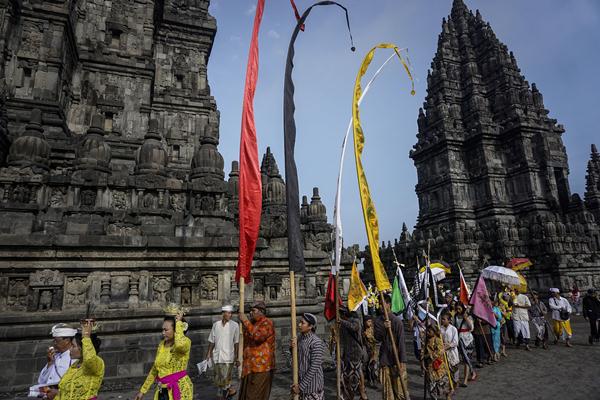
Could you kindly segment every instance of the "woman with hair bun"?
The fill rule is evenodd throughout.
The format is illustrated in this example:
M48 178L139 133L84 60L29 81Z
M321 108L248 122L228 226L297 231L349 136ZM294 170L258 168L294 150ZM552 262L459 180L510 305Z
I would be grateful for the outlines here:
M100 340L92 330L94 325L94 321L88 319L81 322L81 333L77 333L73 339L70 351L70 355L72 359L77 359L78 361L71 365L62 378L58 386L58 394L54 400L96 400L101 385L103 380L105 367L103 361L97 354L100 349Z
M146 392L149 390L153 383L157 383L153 399L156 400L193 400L193 386L189 376L187 374L187 367L189 359L191 346L191 340L185 336L188 326L183 317L183 312L178 309L176 315L167 315L164 319L162 327L163 340L159 344L154 364L141 388L135 398L137 400L141 400Z

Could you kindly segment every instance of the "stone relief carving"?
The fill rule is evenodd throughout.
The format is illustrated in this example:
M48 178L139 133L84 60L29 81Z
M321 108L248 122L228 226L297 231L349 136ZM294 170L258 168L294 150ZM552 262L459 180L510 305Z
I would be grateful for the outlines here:
M198 206L201 211L210 212L210 211L214 211L215 207L215 201L213 197L209 196L202 196L200 199L199 206Z
M290 295L291 289L290 282L290 278L288 277L282 277L281 282L281 297L288 298Z
M122 191L116 191L112 193L112 207L118 210L123 210L127 209L127 197L128 197L126 193Z
M28 296L29 280L25 278L10 278L8 286L7 305L12 308L17 308L26 307L28 303Z
M111 288L111 281L109 276L105 276L101 278L101 287L100 296L101 302L106 304L110 302Z
M138 226L133 226L117 223L107 225L107 235L112 236L122 236L126 237L135 236L141 236L141 228Z
M39 300L39 304L37 310L40 311L48 311L52 310L53 295L53 291L51 290L42 290L41 292L40 290Z
M190 287L188 286L183 286L181 289L181 304L184 305L191 305L192 303L192 291Z
M185 210L185 206L186 198L184 194L180 193L174 193L176 194L171 194L169 197L169 203L172 209L177 212L181 212Z
M171 288L171 278L166 276L153 276L153 282L152 286L153 292L153 300L156 302L165 303L170 301L171 297L169 293Z
M66 203L65 198L66 200L66 189L64 188L53 188L50 197L49 203L50 207L56 208L65 206Z
M29 280L30 286L63 286L63 275L58 270L54 270L44 269L46 270L37 271L31 274Z
M130 277L129 284L129 303L135 304L139 302L139 274L137 273L132 273Z
M88 292L89 285L87 277L68 277L66 282L65 291L65 304L74 305L82 305L86 304L87 290Z
M10 197L11 201L18 203L26 204L30 202L31 198L31 189L28 187L24 185L18 185L13 188L13 189Z
M201 294L201 298L207 300L218 300L218 275L202 275L200 283Z
M143 197L143 199L142 204L144 208L153 209L157 208L157 201L156 196L152 193L145 193Z
M259 300L264 300L264 282L263 278L257 277L255 277L253 283L254 281L254 299L258 301Z
M82 206L91 207L95 206L97 194L95 190L83 190L81 193L81 198L80 202Z

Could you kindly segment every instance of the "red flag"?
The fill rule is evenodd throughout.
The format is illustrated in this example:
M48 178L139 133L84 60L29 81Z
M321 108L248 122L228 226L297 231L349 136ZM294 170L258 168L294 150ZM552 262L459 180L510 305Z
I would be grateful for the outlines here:
M335 305L336 293L336 277L330 271L326 292L324 311L324 315L327 321L330 321L336 318L336 309ZM341 298L339 299L339 304L342 305Z
M239 254L236 275L237 282L242 276L247 283L251 280L250 272L259 233L262 205L262 196L261 179L253 103L258 74L258 35L263 14L265 0L258 0L248 58L242 115L240 146L239 206Z
M459 299L461 303L465 306L469 304L469 300L470 294L469 290L461 270L459 268L460 280L460 290Z
M484 320L489 323L492 327L496 327L497 322L494 314L492 308L491 300L490 300L488 291L483 277L481 275L477 282L470 300L469 304L472 305L472 314L479 318Z
M515 271L520 271L533 265L533 263L527 258L513 258L508 262L506 266L511 269Z

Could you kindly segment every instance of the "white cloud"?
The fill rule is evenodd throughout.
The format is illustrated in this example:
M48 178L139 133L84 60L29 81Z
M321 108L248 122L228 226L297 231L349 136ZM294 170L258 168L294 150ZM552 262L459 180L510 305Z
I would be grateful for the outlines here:
M252 16L255 13L256 9L256 5L252 5L246 12L247 17L248 16Z
M269 38L278 39L280 38L280 34L274 30L272 29L268 31L268 36Z

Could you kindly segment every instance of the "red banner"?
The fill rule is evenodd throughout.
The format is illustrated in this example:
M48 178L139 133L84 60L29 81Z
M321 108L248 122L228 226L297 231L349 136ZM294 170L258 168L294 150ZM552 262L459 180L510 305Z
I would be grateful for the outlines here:
M248 58L241 124L240 154L239 201L239 254L236 275L236 282L243 276L246 283L251 280L251 268L259 232L262 207L262 194L261 179L253 103L258 75L258 36L264 9L265 0L258 0Z

